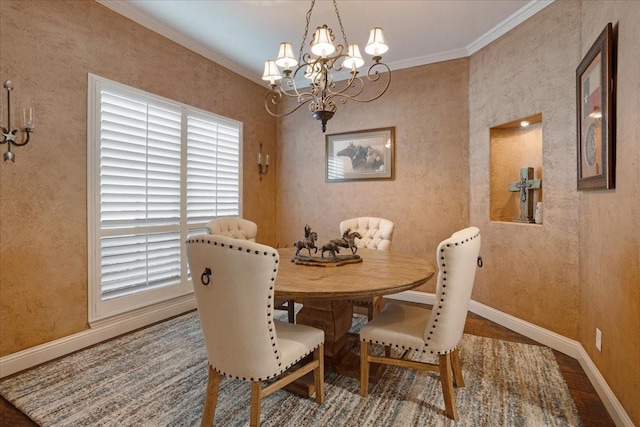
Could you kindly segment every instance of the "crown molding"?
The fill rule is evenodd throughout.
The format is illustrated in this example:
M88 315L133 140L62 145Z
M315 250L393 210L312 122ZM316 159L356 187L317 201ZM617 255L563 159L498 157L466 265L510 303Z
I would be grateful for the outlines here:
M461 48L435 54L411 58L405 60L397 61L388 64L392 70L397 70L446 61L467 57L468 55L466 48Z
M96 2L162 36L240 75L260 85L264 83L261 79L261 76L257 76L254 72L214 52L202 44L195 41L187 37L161 22L140 11L127 2L116 0L95 0Z
M532 0L523 7L470 44L466 46L467 56L469 56L486 46L539 12L554 2L556 0Z

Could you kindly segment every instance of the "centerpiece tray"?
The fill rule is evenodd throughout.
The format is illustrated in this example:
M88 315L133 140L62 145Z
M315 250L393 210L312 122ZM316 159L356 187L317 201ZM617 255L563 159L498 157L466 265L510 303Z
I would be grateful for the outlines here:
M321 267L337 267L349 264L358 263L362 262L362 258L358 255L339 255L334 258L329 257L325 258L319 257L312 257L298 256L290 260L297 265Z

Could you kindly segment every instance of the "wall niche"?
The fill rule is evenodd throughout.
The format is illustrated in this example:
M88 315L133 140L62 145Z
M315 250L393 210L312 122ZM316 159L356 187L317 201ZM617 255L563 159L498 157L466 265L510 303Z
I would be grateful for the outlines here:
M521 182L521 169L526 168L533 168L533 181L526 181L536 187L541 187L527 192L527 200L523 217L527 216L526 208L531 205L530 217L534 218L537 202L543 202L543 182L535 181L543 179L542 162L542 114L537 114L490 128L490 220L502 222L529 223L522 220L523 216L521 212L521 192L517 190Z

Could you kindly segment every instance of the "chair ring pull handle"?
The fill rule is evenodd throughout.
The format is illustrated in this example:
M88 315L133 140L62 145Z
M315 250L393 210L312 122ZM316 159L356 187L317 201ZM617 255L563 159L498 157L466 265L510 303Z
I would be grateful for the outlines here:
M210 281L211 269L206 267L201 276L201 283L205 286L209 285Z
M477 264L479 268L482 268L483 266L483 262L482 257L479 256L477 259Z

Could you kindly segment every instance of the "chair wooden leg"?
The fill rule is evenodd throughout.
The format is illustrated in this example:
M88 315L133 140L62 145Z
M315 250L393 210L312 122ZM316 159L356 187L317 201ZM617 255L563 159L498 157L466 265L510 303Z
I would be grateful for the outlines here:
M383 297L378 297L374 299L374 304L376 307L376 311L379 313L383 311L384 307L384 301Z
M361 373L360 378L360 392L361 396L366 397L368 394L369 365L368 359L369 343L365 341L361 341L361 352L360 369Z
M290 299L287 302L288 322L293 324L294 322L295 324L295 309L294 300Z
M451 353L451 358L453 374L453 381L455 387L466 387L464 382L460 365L459 352L457 348Z
M209 364L208 371L207 389L205 398L203 414L201 422L201 427L211 427L214 419L217 402L220 380L220 376Z
M368 305L367 304L367 309L368 321L371 321L374 317L374 311L375 307L373 303Z
M321 405L324 401L324 347L322 344L319 348L314 351L314 360L319 360L319 366L313 371L314 381L316 393L316 402Z
M252 381L251 411L250 418L250 427L258 427L260 424L260 413L262 394L261 385L260 381Z
M458 420L458 416L453 387L453 383L451 361L451 353L446 353L448 354L439 355L439 364L440 378L443 391L443 395L445 406L445 412L448 417L454 420Z

